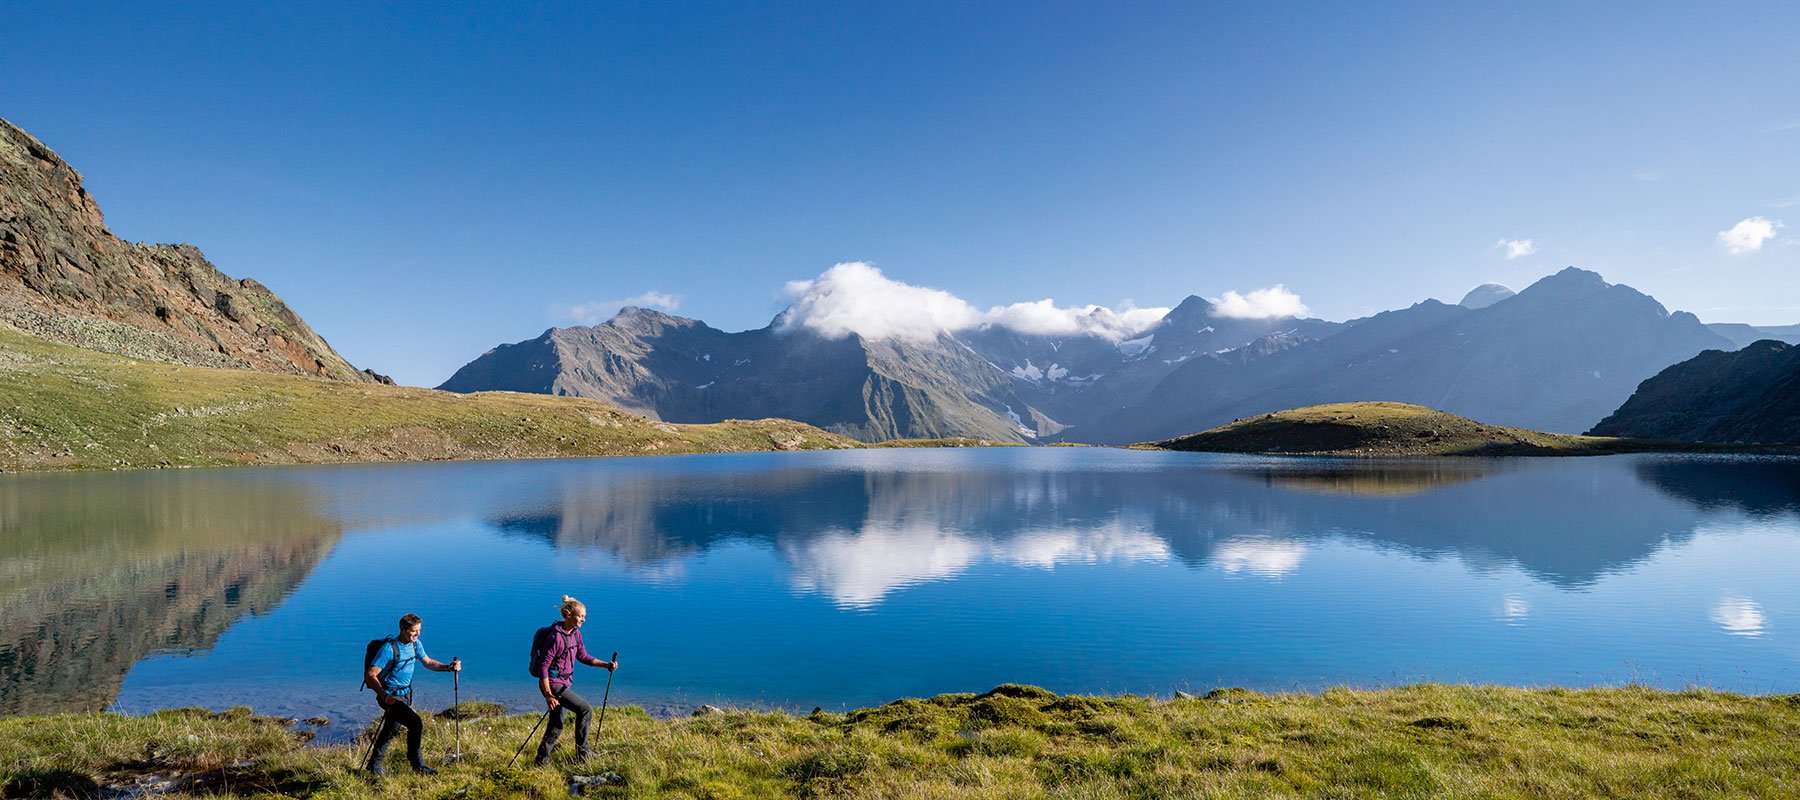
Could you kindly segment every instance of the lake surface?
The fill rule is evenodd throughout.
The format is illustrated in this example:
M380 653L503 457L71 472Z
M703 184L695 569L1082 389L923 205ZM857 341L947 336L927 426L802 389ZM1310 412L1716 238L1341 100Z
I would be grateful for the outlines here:
M595 655L621 654L611 700L673 714L703 703L842 710L912 696L1030 682L1060 692L1165 694L1227 686L1289 691L1434 681L1579 686L1627 683L1764 692L1800 691L1800 460L1655 456L1374 462L1058 448L969 450L894 450L547 461L267 468L0 477L0 713L248 705L261 712L337 720L322 736L341 739L375 715L371 694L356 691L364 642L390 633L401 613L420 613L429 652L466 661L461 697L499 700L516 710L541 709L525 667L532 631L553 621L564 592L589 604L585 638ZM420 703L440 709L453 698L448 675L420 673ZM597 700L607 673L584 668L576 684Z

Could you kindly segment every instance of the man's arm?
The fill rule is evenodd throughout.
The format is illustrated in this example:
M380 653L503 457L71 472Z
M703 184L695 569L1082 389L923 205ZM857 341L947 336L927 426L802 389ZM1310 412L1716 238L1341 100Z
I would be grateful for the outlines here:
M364 683L376 692L378 703L384 706L388 704L390 698L379 678L381 668L377 666L371 666L366 670Z

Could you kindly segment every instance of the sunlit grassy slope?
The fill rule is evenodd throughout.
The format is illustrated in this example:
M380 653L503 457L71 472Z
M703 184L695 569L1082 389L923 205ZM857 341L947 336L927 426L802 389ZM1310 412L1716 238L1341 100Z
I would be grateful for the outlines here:
M653 422L596 400L499 392L464 395L430 390L148 362L56 344L0 326L0 469L11 471L203 465L551 457L856 447L855 441L788 420L732 421L701 426Z
M1690 448L1673 443L1549 433L1486 424L1422 406L1392 402L1352 402L1304 407L1245 418L1211 430L1150 444L1161 449L1220 452L1378 456L1523 455L1582 455Z
M1578 690L1422 685L1384 690L1268 695L1225 689L1194 699L1058 696L1034 688L1008 685L988 693L905 700L844 715L728 712L673 720L652 720L636 708L610 709L591 763L574 764L569 742L548 768L506 765L537 719L536 713L465 721L460 764L444 765L456 728L442 715L429 723L425 751L443 773L429 778L411 775L397 746L387 762L392 777L378 785L353 770L367 744L310 748L278 721L184 709L135 718L100 714L0 719L0 782L11 796L79 795L153 775L179 775L190 796L491 798L570 796L570 776L617 773L624 785L584 789L584 796L650 798L845 797L1038 798L1293 797L1665 798L1792 797L1800 793L1800 696L1743 696L1700 690L1671 693L1636 687Z

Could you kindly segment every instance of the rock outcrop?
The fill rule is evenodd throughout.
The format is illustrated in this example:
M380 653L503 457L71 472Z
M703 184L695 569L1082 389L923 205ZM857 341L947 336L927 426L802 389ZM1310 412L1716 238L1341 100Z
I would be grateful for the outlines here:
M254 279L232 279L221 272L190 244L134 244L118 238L106 226L99 207L75 169L44 144L4 119L0 119L0 320L41 338L142 359L200 366L240 368L358 382L381 382L380 376L352 367L275 294Z

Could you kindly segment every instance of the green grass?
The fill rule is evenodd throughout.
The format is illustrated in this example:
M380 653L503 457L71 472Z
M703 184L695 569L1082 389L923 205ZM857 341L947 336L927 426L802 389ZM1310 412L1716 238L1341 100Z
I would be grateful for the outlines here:
M1578 690L1422 685L1384 690L1268 695L1224 689L1196 699L1060 696L1010 684L985 694L910 699L843 715L736 712L654 721L637 708L610 709L591 764L572 764L568 742L551 768L506 767L537 715L479 716L462 724L463 761L428 779L410 775L396 746L388 778L379 788L353 769L367 744L309 747L282 722L236 712L170 711L139 717L99 714L0 719L0 782L14 795L121 785L148 774L198 776L196 792L171 796L311 796L331 798L567 797L569 774L619 773L625 786L588 789L589 796L652 798L844 797L1065 798L1248 797L1379 798L1794 797L1800 786L1800 697L1739 695L1701 690L1666 692L1637 687ZM428 724L427 759L438 764L453 745L454 724L440 717Z
M600 401L496 391L464 395L417 388L347 383L242 370L200 368L143 361L56 344L0 326L0 471L198 466L208 465L556 457L860 447L852 440L787 420L735 421L702 425L665 424L632 415Z
M1722 445L1703 445L1645 440L1560 434L1486 424L1422 406L1391 402L1353 402L1304 407L1246 418L1207 431L1139 446L1148 448L1191 451L1392 457L1431 456L1520 456L1597 455L1634 452L1700 451L1709 452L1763 451L1769 449Z

